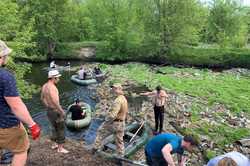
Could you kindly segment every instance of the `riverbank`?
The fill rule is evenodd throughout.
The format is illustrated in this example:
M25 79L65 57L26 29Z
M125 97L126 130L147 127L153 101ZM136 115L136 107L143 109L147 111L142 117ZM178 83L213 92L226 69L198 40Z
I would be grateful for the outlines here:
M246 69L234 69L218 72L206 69L203 70L192 68L158 67L137 63L130 63L121 65L94 64L88 64L85 66L92 69L95 65L99 65L103 71L107 73L107 79L96 87L97 97L99 102L96 106L96 113L95 117L101 118L105 118L105 111L110 107L113 100L110 91L110 85L115 82L121 82L124 88L126 96L129 102L129 111L128 124L133 120L141 121L146 118L152 129L154 128L154 117L150 100L137 95L138 93L154 89L156 85L160 84L166 89L169 96L164 119L164 132L170 132L182 135L191 134L199 141L201 146L192 154L188 154L190 159L187 164L188 166L205 164L207 160L216 155L219 155L229 151L236 150L246 155L250 155L250 150L248 147L235 145L235 141L250 136L250 110L247 101L249 101L249 80L250 72ZM58 154L54 151L50 149L51 143L47 136L42 136L38 142L31 141L31 150L28 165L50 165L57 164L56 160L58 160L58 165L83 165L83 163L87 165L103 165L103 163L114 164L112 161L107 161L92 154L84 148L84 141L77 141L70 139L67 140L65 145L72 153L65 155ZM136 154L131 157L132 160L145 160L144 151L142 147ZM65 98L62 103L65 105Z
M156 52L152 52L152 50L147 50L152 46L147 46L139 51L130 53L115 53L110 51L108 46L106 42L102 41L85 41L83 42L69 42L57 43L55 50L52 57L47 57L47 55L40 55L42 54L34 55L20 55L14 57L18 61L36 63L50 61L51 59L58 60L72 61L73 60L82 60L88 62L97 62L108 63L112 64L134 62L139 62L151 64L162 64L176 66L196 67L205 68L213 68L226 69L236 67L250 68L250 47L238 48L222 48L218 46L214 45L206 45L205 48L201 42L198 46L183 46L172 49L169 53L160 55ZM11 46L15 49L19 43L9 42L10 46Z
M51 166L78 166L82 165L95 166L99 165L108 166L115 166L115 163L111 161L105 160L101 158L96 155L94 155L89 151L83 148L83 143L78 141L66 139L65 148L70 151L68 154L61 154L56 152L56 150L52 150L51 147L52 143L47 136L42 136L39 140L31 142L31 147L27 163L27 166L42 166L46 165Z
M250 100L249 95L250 89L249 85L250 83L249 70L243 69L234 69L221 72L215 72L207 69L201 70L192 68L159 67L155 68L149 65L134 63L130 63L123 65L103 65L103 69L110 74L110 82L121 82L126 85L129 82L138 85L145 86L152 90L158 85L162 85L164 89L166 89L169 95L168 103L166 106L165 129L168 130L168 125L169 123L179 132L183 134L192 134L203 144L203 156L205 160L217 155L236 148L234 142L240 139L250 137L250 108L248 102ZM242 147L241 152L249 155L250 151L248 148ZM146 104L149 110L152 109L150 104Z

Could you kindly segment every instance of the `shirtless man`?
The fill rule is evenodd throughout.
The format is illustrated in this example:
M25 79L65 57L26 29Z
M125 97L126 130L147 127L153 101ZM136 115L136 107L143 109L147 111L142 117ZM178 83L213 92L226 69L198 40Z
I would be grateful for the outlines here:
M52 70L48 72L48 81L43 85L41 93L41 99L47 109L47 115L50 122L53 128L52 133L52 140L56 142L51 148L53 149L57 149L57 152L64 153L68 153L69 151L63 148L63 144L65 141L65 136L64 129L65 129L64 125L64 121L65 113L60 104L59 99L59 93L57 88L56 85L59 81L60 73L56 70Z
M154 107L155 123L155 129L154 134L159 134L157 133L158 129L158 126L160 126L159 131L159 133L161 133L163 129L164 112L164 107L167 97L168 97L166 93L161 87L162 86L157 86L155 91L150 92L140 93L140 95L150 96L154 97L153 102Z

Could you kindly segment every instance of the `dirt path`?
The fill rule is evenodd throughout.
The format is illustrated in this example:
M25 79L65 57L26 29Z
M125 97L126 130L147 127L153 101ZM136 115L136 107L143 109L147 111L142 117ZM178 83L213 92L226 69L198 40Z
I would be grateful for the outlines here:
M52 144L52 143L47 137L43 137L38 141L32 141L31 144L31 148L28 159L27 166L80 166L96 166L100 165L105 166L112 166L116 165L111 161L108 161L103 159L96 155L91 154L91 152L84 149L83 147L83 143L72 140L67 140L65 144L65 148L69 150L71 152L67 154L60 154L50 148Z

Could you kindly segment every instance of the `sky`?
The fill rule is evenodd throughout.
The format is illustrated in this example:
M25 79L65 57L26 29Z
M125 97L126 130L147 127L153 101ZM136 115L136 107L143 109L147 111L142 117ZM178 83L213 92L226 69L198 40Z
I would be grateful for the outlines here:
M243 3L243 5L250 6L250 0L241 0ZM206 2L212 1L210 0L200 0Z
M243 0L244 5L250 6L250 0Z

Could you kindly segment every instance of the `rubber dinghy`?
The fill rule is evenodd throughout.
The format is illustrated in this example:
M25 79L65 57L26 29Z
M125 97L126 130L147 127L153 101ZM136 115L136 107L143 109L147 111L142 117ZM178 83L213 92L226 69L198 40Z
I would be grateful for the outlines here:
M70 108L73 104L68 107L68 111L66 117L65 124L67 127L76 129L80 129L85 127L89 125L91 121L91 109L90 105L87 104L87 103L83 103L85 104L82 106L83 111L85 111L86 115L84 119L76 120L72 120L71 117L72 113L70 112L69 111Z
M147 141L149 137L149 129L150 131L148 124L146 123L141 124L137 122L133 122L133 123L127 126L125 132L124 138L125 152L125 157L128 157L132 155L140 149ZM103 147L103 148L98 150L98 152L102 157L107 158L116 158L115 152L116 150L115 139L114 135L107 136L102 142L104 146Z
M93 84L97 83L96 79L91 78L93 79L88 79L82 80L78 78L78 75L72 75L71 77L71 81L77 84L86 86L87 85Z

